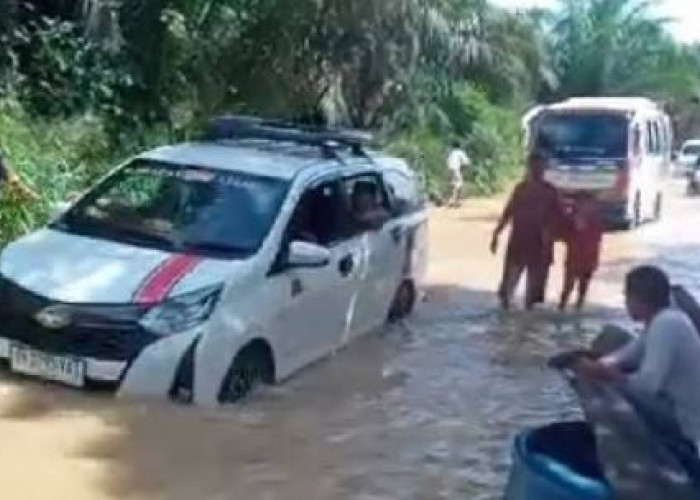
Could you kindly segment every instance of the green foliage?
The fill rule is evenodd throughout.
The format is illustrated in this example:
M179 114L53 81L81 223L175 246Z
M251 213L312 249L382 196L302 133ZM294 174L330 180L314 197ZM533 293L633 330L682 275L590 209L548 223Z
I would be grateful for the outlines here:
M19 199L7 190L0 199L0 227L2 240L6 241L44 222L56 202L66 200L69 195L81 191L93 183L117 163L144 148L165 142L167 138L166 129L150 128L147 134L135 129L132 137L125 139L118 149L114 148L103 119L91 113L68 119L63 118L38 120L31 116L15 99L0 99L0 142L8 159L20 176L40 195L38 200L27 202Z
M25 178L43 194L41 202L24 206L5 198L0 227L9 236L43 221L48 205L97 178L116 160L155 143L185 139L209 117L226 112L242 112L307 120L376 130L390 149L410 159L433 197L442 197L446 188L446 158L451 140L460 139L473 161L468 188L477 194L493 192L518 173L522 160L519 113L530 104L576 95L646 95L667 103L681 138L700 130L700 113L697 105L700 86L700 49L676 43L645 0L561 0L555 9L514 13L495 7L487 0L64 0L60 2L0 2L0 140Z
M464 86L443 99L441 104L444 109L423 123L398 133L388 142L390 150L408 159L421 175L424 187L431 198L443 198L448 188L449 174L446 167L446 159L451 147L451 142L456 140L466 148L473 163L467 177L474 194L488 194L499 190L518 173L522 158L519 114L513 110L495 105L489 101L485 93L470 86Z
M622 95L644 95L665 103L672 114L680 137L686 137L700 130L700 114L696 103L700 89L700 64L692 49L676 42L666 29L668 22L654 13L654 3L647 0L561 0L558 8L548 16L550 21L544 23L550 42L554 71L558 78L558 86L547 96L551 99L571 96Z

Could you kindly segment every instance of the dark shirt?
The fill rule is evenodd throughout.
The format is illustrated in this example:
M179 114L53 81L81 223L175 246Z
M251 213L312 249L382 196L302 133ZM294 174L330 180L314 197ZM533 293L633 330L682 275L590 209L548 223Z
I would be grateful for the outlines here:
M506 259L513 264L549 264L552 260L553 245L562 211L557 191L550 185L543 181L524 181L516 187L506 208L505 214L511 221L511 230Z

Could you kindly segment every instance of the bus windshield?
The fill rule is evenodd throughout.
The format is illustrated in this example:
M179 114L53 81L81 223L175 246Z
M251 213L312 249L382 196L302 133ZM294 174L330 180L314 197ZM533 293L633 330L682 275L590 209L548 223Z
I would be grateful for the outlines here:
M629 122L624 116L608 113L574 113L564 114L558 113L544 116L538 126L536 145L538 149L544 150L556 158L563 159L592 158L627 158L628 142L628 130Z

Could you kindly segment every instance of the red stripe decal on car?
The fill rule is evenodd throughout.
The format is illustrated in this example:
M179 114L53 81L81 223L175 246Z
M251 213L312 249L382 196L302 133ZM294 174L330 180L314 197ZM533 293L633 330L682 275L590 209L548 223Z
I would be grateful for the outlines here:
M163 301L169 294L178 282L190 272L201 262L201 258L189 255L173 255L162 262L146 279L135 294L135 302L141 304L154 304Z

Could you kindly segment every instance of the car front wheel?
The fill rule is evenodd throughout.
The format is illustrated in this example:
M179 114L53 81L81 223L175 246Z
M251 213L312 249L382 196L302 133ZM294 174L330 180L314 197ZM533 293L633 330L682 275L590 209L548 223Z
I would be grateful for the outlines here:
M222 383L219 393L219 402L224 404L237 402L249 395L253 390L261 385L271 385L274 381L274 363L271 350L264 341L254 341L239 351L232 363Z
M406 317L412 313L416 300L416 291L412 282L405 280L400 285L396 292L390 308L388 318L390 322L395 322Z

